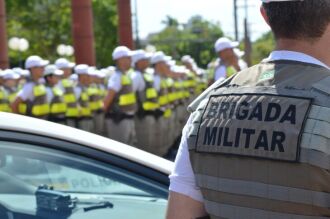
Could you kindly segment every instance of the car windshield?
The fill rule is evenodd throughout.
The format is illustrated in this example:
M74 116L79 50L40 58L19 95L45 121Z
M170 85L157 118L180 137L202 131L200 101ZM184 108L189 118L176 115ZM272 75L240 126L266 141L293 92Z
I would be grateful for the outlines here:
M150 210L154 208L158 215L156 218L163 218L165 213L167 199L156 191L167 190L167 188L136 174L114 166L66 152L35 146L25 144L0 141L0 149L1 153L0 158L0 197L6 197L10 194L17 196L17 200L22 200L20 195L31 195L35 201L36 189L41 186L45 186L54 190L65 194L69 194L72 199L79 200L79 203L98 203L101 201L110 201L114 206L114 212L121 208L126 209L129 205L131 210L125 212L129 215L134 215L134 211L145 208ZM9 204L17 207L15 200L11 198ZM3 199L0 198L0 204Z

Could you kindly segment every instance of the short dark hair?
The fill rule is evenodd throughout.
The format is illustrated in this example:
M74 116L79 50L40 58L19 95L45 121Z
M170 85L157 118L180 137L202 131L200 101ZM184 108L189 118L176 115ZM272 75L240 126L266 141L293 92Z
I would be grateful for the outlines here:
M293 1L279 2L263 3L263 6L269 19L269 23L274 34L277 39L281 38L294 39L305 39L314 41L319 38L323 35L327 27L330 22L330 0L306 0L302 1Z

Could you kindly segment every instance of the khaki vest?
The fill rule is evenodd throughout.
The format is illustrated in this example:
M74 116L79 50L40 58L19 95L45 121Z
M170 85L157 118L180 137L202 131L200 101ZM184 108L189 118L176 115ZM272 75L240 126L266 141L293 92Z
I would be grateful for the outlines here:
M28 116L40 118L45 119L48 115L50 111L50 107L48 103L47 102L46 91L46 87L42 84L40 84L33 82L34 83L33 92L34 96L34 100L32 101L28 101L26 102L27 106L27 111L26 111Z
M114 101L114 104L112 104L110 109L110 113L124 113L136 112L137 110L137 105L136 96L134 92L133 93L132 81L128 75L122 74L121 77L121 89L117 94Z
M74 82L68 79L64 79L61 81L65 91L64 94L64 100L67 105L66 117L71 118L75 118L79 117L79 113L78 102L74 92Z
M80 118L91 118L92 114L92 112L90 106L90 101L88 93L88 88L82 85L78 85L81 89L81 93L80 97L78 101L79 105L79 112Z
M64 101L64 93L61 89L57 87L53 87L52 89L51 87L54 96L53 97L52 101L51 99L50 110L50 119L64 119L66 114L67 109L67 105Z
M154 111L159 108L158 98L158 94L156 89L154 87L154 82L153 75L147 73L143 73L143 77L145 84L145 88L143 91L139 92L137 92L138 101L139 105L139 110L148 111Z
M192 112L192 122L189 128L188 143L190 157L197 184L201 189L206 209L212 218L234 218L251 219L276 218L305 219L330 218L330 84L330 71L320 66L298 62L288 61L277 61L275 62L263 63L238 73L224 82L217 82L192 103L188 108Z

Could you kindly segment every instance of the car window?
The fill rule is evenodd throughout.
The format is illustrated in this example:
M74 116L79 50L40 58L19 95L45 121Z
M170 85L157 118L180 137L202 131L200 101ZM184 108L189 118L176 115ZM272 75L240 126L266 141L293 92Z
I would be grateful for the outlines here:
M35 192L39 186L46 186L56 191L62 192L66 194L70 194L72 198L87 199L91 196L93 200L111 200L114 206L110 213L118 212L125 218L137 218L137 212L147 219L151 209L156 213L152 218L164 218L166 205L166 197L161 197L157 191L165 189L162 186L141 176L118 167L74 154L34 145L18 143L0 141L0 180L9 182L0 188L0 194L6 194L8 193L17 195L29 193L28 190L32 191L30 196L35 196ZM145 207L145 212L142 211Z

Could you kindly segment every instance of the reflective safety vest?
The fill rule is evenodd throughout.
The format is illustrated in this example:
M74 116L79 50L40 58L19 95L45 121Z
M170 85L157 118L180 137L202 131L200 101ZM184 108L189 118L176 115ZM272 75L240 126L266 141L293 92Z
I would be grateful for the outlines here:
M207 82L202 79L203 78L198 78L197 80L197 84L195 90L196 94L198 95L202 93L207 87Z
M184 90L183 94L185 99L189 99L191 95L189 89L189 81L186 79L184 79L183 84Z
M101 111L103 108L103 97L102 97L99 89L96 85L92 85L88 87L88 92L90 103L90 107L92 112Z
M176 104L177 96L176 91L174 85L174 80L171 78L167 78L166 81L168 92L168 97L169 103L176 105L174 104Z
M64 101L64 93L61 89L57 87L53 87L52 90L54 96L51 102L50 109L50 116L54 118L64 118L66 113L67 107L66 103Z
M161 78L161 86L159 96L159 102L160 108L164 111L164 115L162 115L166 118L170 118L172 114L172 111L170 106L169 95L168 87L167 82L165 78Z
M183 104L183 102L185 98L184 82L181 80L177 80L174 82L174 86L176 94L175 97L176 95L176 99L178 103L179 104Z
M25 111L27 115L32 117L43 118L47 117L50 111L50 106L47 102L46 91L46 87L42 84L38 84L34 82L31 83L34 83L33 89L33 93L34 97L33 101L28 100L27 102L26 100L26 109L22 108L19 110ZM22 107L25 107L23 104Z
M148 111L153 111L159 108L158 98L158 94L156 89L154 87L154 80L152 75L145 73L144 72L143 76L146 86L144 92L143 90L144 95L141 95L145 97L141 100L143 110Z
M0 112L10 112L11 110L10 108L8 96L6 90L2 87L0 87Z
M18 91L17 88L6 88L5 86L5 89L8 95L9 104L12 104L15 100L17 96ZM9 106L9 112L12 112L11 108ZM23 105L23 103L19 104L22 105ZM25 106L27 105L25 104L24 104Z
M80 97L78 101L79 105L79 116L82 118L88 118L92 116L92 111L90 107L90 100L88 92L88 88L84 86L78 85L81 89L81 92Z
M110 107L110 112L113 113L125 113L136 112L137 108L137 102L136 95L133 91L132 82L131 78L127 75L123 74L121 74L121 89L117 94L115 98L114 104Z
M63 95L64 101L67 105L66 117L76 118L79 117L79 113L78 102L74 92L74 82L68 79L63 79L62 82L62 84L64 88L64 97Z
M294 219L307 218L311 219L330 218L330 152L329 147L330 137L329 133L330 121L330 71L324 67L311 64L285 60L276 61L263 63L242 71L224 82L217 81L207 94L199 97L189 107L193 119L187 128L187 140L190 158L197 185L201 190L205 207L211 218L256 218L260 219L277 218L290 218Z
M194 96L195 94L196 81L196 77L195 77L194 73L190 72L187 75L187 87L190 93L190 95Z

